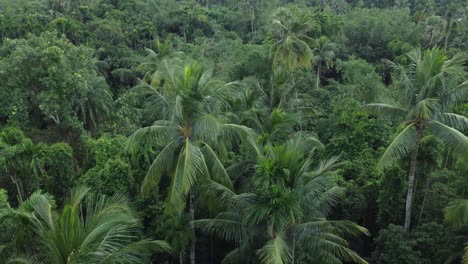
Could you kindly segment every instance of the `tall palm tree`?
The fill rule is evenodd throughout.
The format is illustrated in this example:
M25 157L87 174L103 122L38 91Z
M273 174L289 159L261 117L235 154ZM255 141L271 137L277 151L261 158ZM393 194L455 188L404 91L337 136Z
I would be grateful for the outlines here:
M194 220L194 187L201 181L212 179L232 189L232 183L216 151L225 152L226 144L233 139L245 139L255 147L255 143L251 129L243 126L227 123L225 118L219 114L225 105L223 98L224 94L224 86L212 80L210 71L206 71L199 65L193 64L182 67L165 60L153 77L150 84L142 84L151 96L149 100L152 111L157 114L158 120L151 126L139 129L130 137L127 148L130 153L136 153L145 142L155 143L163 147L161 151L153 161L142 184L142 191L146 192L157 186L162 176L169 176L171 180L167 200L167 212L173 214L180 214L186 206L186 199L189 195L189 212ZM195 263L195 241L191 247L190 262Z
M281 145L268 145L264 156L260 157L257 162L256 171L251 183L253 188L251 192L238 194L216 183L211 184L210 194L216 196L218 200L226 206L226 211L221 213L215 219L205 219L194 221L195 225L204 231L215 234L228 241L233 242L238 246L226 256L223 263L256 263L255 259L268 264L318 262L342 263L340 261L351 261L359 263L367 263L348 247L348 243L341 237L345 235L359 235L368 232L363 228L348 221L335 221L327 219L333 206L337 204L344 190L336 186L334 169L336 165L337 158L322 162L314 169L312 165L312 151L316 144L315 139L310 140L302 134L297 134L285 143Z
M138 221L126 199L120 192L111 197L89 193L89 188L79 187L73 190L62 211L58 213L54 211L55 203L50 195L39 192L35 192L16 209L10 209L9 213L0 215L14 218L21 229L27 229L33 232L33 240L23 241L29 248L29 252L24 252L25 256L13 257L6 263L28 263L20 260L34 260L38 263L99 263L140 263L155 250L169 251L169 246L165 241L143 240L138 239Z
M275 28L275 33L276 41L272 47L271 54L273 61L273 68L274 72L280 71L284 71L288 73L292 82L292 85L295 91L296 105L297 112L299 112L298 96L294 76L294 71L301 68L311 68L313 57L313 53L310 46L313 41L313 39L307 35L311 24L310 17L305 14L298 8L294 8L290 11L286 9L280 9L273 21Z
M333 67L333 60L335 56L333 49L334 49L334 44L330 42L330 40L326 37L320 37L314 41L314 47L313 52L314 56L313 59L317 69L316 76L317 74L316 85L317 89L320 85L320 76L322 72L322 69L328 70L331 67Z
M312 63L313 55L310 45L313 41L313 39L307 35L310 28L311 19L297 8L293 8L291 11L284 9L280 9L272 23L275 27L275 35L276 41L272 47L273 66L274 68L283 67L288 72L292 72L297 69L305 67L306 68L311 67Z
M406 157L411 153L410 166L405 212L405 228L407 232L410 228L414 194L414 186L418 162L418 152L422 136L426 133L430 133L443 142L448 150L460 152L468 150L468 138L457 129L463 130L468 128L468 117L449 112L452 107L468 100L468 83L456 75L463 74L464 55L458 54L450 59L440 50L436 48L422 53L418 48L407 54L412 64L402 68L394 64L392 66L401 69L400 76L400 81L403 91L398 105L378 103L369 104L364 107L366 111L386 119L400 122L403 128L387 148L378 164L378 169L381 170L391 165L397 160Z
M113 105L113 97L105 78L95 75L91 75L88 80L89 86L85 87L82 92L84 95L78 96L78 100L76 103L75 112L77 112L78 117L82 120L88 131L92 133L94 129L104 120L109 117L112 111Z

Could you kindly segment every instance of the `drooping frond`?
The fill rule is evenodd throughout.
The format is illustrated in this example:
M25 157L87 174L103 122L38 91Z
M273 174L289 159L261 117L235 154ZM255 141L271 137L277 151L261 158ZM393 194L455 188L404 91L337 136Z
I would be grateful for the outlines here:
M404 119L407 113L407 111L403 108L387 104L379 103L371 103L373 104L368 104L364 106L363 106L362 110L367 113L385 119L392 121L400 121Z
M216 235L225 240L238 243L244 238L246 230L241 218L238 214L226 212L219 214L216 218L212 219L203 219L194 221L194 225L205 232Z
M410 124L405 127L405 129L401 132L394 138L392 142L387 148L379 161L377 165L377 170L381 171L385 168L391 165L397 160L409 154L414 148L416 144L416 130L414 124Z
M281 264L290 263L292 256L291 251L282 234L278 234L275 238L267 242L262 248L257 251L257 255L258 255L263 264Z
M198 181L200 177L208 177L207 165L200 149L189 140L187 138L183 147L179 155L168 197L168 202L167 211L171 213L178 213L185 207L185 198L192 186Z
M312 174L314 177L322 175L326 172L330 171L334 169L338 166L338 162L340 158L339 156L334 156L329 159L324 161L321 161L314 171L313 170Z
M260 154L260 151L258 147L257 143L255 139L255 132L251 129L245 126L233 124L223 124L222 127L223 137L227 139L233 140L237 140L239 142L245 141L257 154Z
M146 143L150 142L163 145L165 142L169 142L174 140L177 133L177 127L166 123L167 124L156 124L152 126L141 128L132 134L129 139L126 147L126 151L130 153L135 154L142 145Z
M444 143L444 147L451 151L462 153L466 153L468 150L468 137L459 131L454 128L448 126L437 121L432 121L429 127L433 135L440 139Z
M176 149L178 145L176 141L172 141L167 144L161 151L154 160L151 165L145 177L141 186L141 190L144 194L158 185L160 180L164 173L169 173L169 170L172 168Z
M444 113L439 116L440 121L446 125L454 128L458 130L463 131L468 129L468 118L464 116L453 113Z
M211 147L207 144L203 142L201 143L204 145L202 149L203 154L204 152L205 161L210 171L210 173L211 179L223 185L232 190L234 189L234 188L228 173L227 172L222 163L216 154Z

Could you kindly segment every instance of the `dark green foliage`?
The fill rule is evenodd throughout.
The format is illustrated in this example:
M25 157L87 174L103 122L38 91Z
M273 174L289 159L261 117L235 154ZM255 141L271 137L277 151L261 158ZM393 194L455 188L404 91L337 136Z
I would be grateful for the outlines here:
M466 3L458 0L37 0L0 0L0 225L0 263L95 263L94 259L73 259L84 255L79 250L69 254L60 248L63 258L49 259L54 255L45 246L65 234L76 234L82 220L73 217L87 214L89 203L73 206L68 198L77 185L86 185L91 192L120 197L123 192L128 198L129 215L132 220L132 242L142 237L166 239L174 251L151 254L144 245L134 247L131 256L114 259L119 263L225 263L279 264L298 263L409 263L413 264L452 263L468 262L467 229L463 204L468 197L468 161L466 153L468 126L467 75L468 25ZM55 220L56 233L38 225L39 211ZM405 200L410 179L414 179L414 198ZM426 128L416 141L411 124ZM419 143L418 156L411 160L414 141ZM401 226L409 216L412 228ZM412 213L408 213L405 201L411 201ZM368 229L370 235L354 237ZM32 214L33 204L42 208ZM106 227L115 224L109 218Z
M67 197L71 190L75 186L76 180L75 163L73 159L73 153L72 149L68 144L62 143L57 143L50 146L45 147L41 154L42 158L41 161L42 163L43 173L42 177L43 185L42 189L53 195L58 203L58 204L62 204L64 197Z

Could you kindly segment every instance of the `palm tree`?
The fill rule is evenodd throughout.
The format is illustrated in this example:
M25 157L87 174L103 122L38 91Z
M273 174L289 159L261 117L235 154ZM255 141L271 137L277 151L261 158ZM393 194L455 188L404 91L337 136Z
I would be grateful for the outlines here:
M295 8L291 11L284 9L280 9L273 21L275 28L275 36L277 41L274 44L272 48L273 68L283 67L286 71L290 73L299 68L309 68L312 64L313 54L310 45L314 40L307 35L310 28L311 22L309 17L301 12L299 8Z
M39 192L35 192L16 209L12 209L6 214L0 214L6 217L12 217L21 229L26 229L33 232L32 241L22 241L29 246L28 252L24 252L24 256L13 257L6 263L30 263L22 260L34 260L45 263L141 263L145 257L149 256L151 252L158 250L169 251L169 246L165 241L140 240L138 236L138 221L126 199L120 192L111 197L89 193L89 188L79 187L72 191L68 200L60 213L54 212L55 203L50 195Z
M468 224L468 200L464 199L466 200L459 200L455 202L454 202L449 206L445 208L445 220L447 223L456 227L460 227L464 225ZM468 244L465 248L465 251L463 257L463 263L466 264L468 263Z
M225 144L233 139L245 139L255 147L255 143L251 129L243 126L227 123L225 118L219 114L225 105L223 100L224 86L212 80L210 71L205 71L200 65L194 64L182 67L165 60L153 77L150 84L141 84L151 96L149 100L152 111L158 114L159 119L151 126L139 129L130 137L127 148L130 153L136 153L140 146L148 142L162 146L162 150L153 161L142 184L142 191L146 192L157 186L162 176L170 176L171 182L169 189L166 208L169 214L180 214L186 206L186 199L189 194L189 212L194 220L194 186L201 181L212 179L232 190L232 183L218 155L217 150L225 151ZM190 257L193 264L195 260L195 240L192 245Z
M333 60L335 56L333 49L334 49L334 44L330 42L330 40L326 37L320 37L314 41L314 47L313 51L314 55L313 59L317 67L317 71L316 73L317 77L316 82L316 88L320 87L320 75L322 72L322 68L327 70L331 67L333 67Z
M437 43L441 41L444 36L444 32L446 28L446 21L439 16L431 16L426 19L425 23L424 34L423 32L424 39L426 43L426 47L431 48L433 48Z
M80 92L84 94L79 97L78 101L75 108L79 118L82 120L88 131L92 133L94 129L104 120L109 117L112 111L113 105L113 97L105 78L94 75L90 75L88 82L90 85L86 87Z
M273 60L273 72L284 71L289 74L294 90L295 88L296 108L297 112L299 112L298 96L294 76L294 71L301 68L311 68L313 57L313 53L310 45L314 40L307 35L310 28L311 19L297 8L295 8L290 12L286 9L280 9L276 16L278 17L273 20L276 29L275 36L277 40L272 47L271 53Z
M317 145L315 139L311 140L301 133L294 136L284 144L278 145L266 145L266 154L257 161L256 172L251 183L253 188L251 192L238 194L216 183L212 182L209 194L217 197L218 201L226 206L226 210L213 219L195 220L194 225L205 231L219 236L223 239L236 243L237 247L226 256L223 263L251 263L258 259L261 263L313 263L324 261L335 263L343 261L353 261L359 263L367 263L348 247L348 243L341 237L345 235L359 235L368 232L363 228L348 221L335 221L327 219L333 206L337 204L344 190L336 186L334 169L337 161L336 157L324 162L313 168L312 151Z
M410 228L414 194L414 185L416 174L418 158L418 152L422 136L426 133L430 133L443 142L448 150L455 151L466 151L468 147L468 138L457 129L468 129L468 117L449 112L453 106L468 100L468 83L457 75L463 73L464 56L460 53L450 59L440 50L436 48L422 53L417 49L407 54L412 64L401 69L400 83L404 89L399 105L376 103L365 105L365 111L389 120L401 122L403 128L387 148L377 166L380 171L393 164L396 160L406 157L411 153L405 213L405 228L407 232ZM394 63L392 67L399 68Z
M258 16L262 12L263 6L262 0L240 0L242 1L238 1L238 5L240 5L242 9L244 9L249 14L250 20L251 33L254 33L256 29L255 28L255 23Z

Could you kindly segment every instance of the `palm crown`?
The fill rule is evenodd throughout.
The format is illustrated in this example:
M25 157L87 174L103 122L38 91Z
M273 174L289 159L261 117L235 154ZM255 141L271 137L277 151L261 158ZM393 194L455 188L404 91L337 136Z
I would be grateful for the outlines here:
M408 54L411 64L406 67L399 66L393 63L388 62L399 74L399 82L404 91L403 95L398 106L379 103L368 104L364 108L369 112L389 120L401 122L404 128L393 140L384 153L378 164L379 171L391 165L396 161L412 153L408 183L408 189L406 201L405 230L409 231L411 220L411 213L414 196L414 185L417 167L419 145L423 134L428 132L444 143L445 147L450 151L459 153L468 150L468 138L460 130L468 129L468 117L449 112L457 104L468 101L468 82L462 82L464 73L463 66L465 56L459 53L450 59L440 50L436 48L426 51L422 54L419 50L414 50Z
M343 190L335 185L334 169L338 158L333 158L313 168L311 151L316 145L315 139L310 140L302 134L297 134L285 143L281 145L267 146L265 155L258 159L256 169L256 173L253 179L251 192L238 194L216 183L212 183L210 194L217 196L219 201L227 207L227 211L219 214L216 218L199 220L195 221L195 225L204 230L218 235L227 240L237 243L238 247L228 254L224 261L228 263L246 263L258 258L262 263L291 263L295 261L307 261L307 257L311 257L316 260L326 256L330 259L347 261L366 262L347 247L347 243L341 236L345 234L357 235L368 232L365 229L347 221L331 221L326 219L332 208L339 200Z
M160 119L151 126L139 129L129 138L128 149L132 152L137 151L141 145L149 141L164 147L154 160L148 171L142 186L142 190L146 191L159 184L160 178L164 175L169 175L172 179L168 199L168 212L180 212L185 206L185 197L197 181L210 178L232 189L232 184L228 175L216 153L216 149L223 151L226 147L221 139L247 139L254 144L251 130L243 126L226 123L224 118L216 113L224 106L223 100L224 86L212 80L210 72L204 70L201 66L194 64L182 67L164 60L162 67L154 73L150 84L142 84L151 96L149 100L155 114L159 114Z
M33 256L19 256L6 263L37 263L32 260L42 261L46 263L139 263L154 250L169 250L169 245L164 241L141 240L137 237L138 221L128 204L126 199L120 192L111 197L89 193L89 188L80 187L73 190L62 211L58 213L54 212L55 203L51 196L36 191L16 209L4 209L0 214L1 218L12 217L20 229L31 230L34 234L32 239L20 235L25 235L25 231L18 232L16 237L17 243L25 243L30 249L28 253ZM39 248L33 247L36 241ZM38 249L37 253L33 253Z
M417 142L417 134L428 128L431 133L445 143L448 148L454 150L465 150L468 146L468 140L460 131L468 128L468 118L448 111L455 105L468 100L467 82L459 83L449 80L447 75L459 81L456 75L461 74L463 70L463 55L457 55L450 59L440 49L432 49L423 54L418 50L414 50L407 55L412 63L406 68L401 68L400 82L403 84L404 92L399 106L379 103L369 104L366 107L370 112L389 120L402 122L405 127L386 150L379 163L379 169L390 165L396 160L402 158L413 150ZM393 67L399 67L393 63Z

